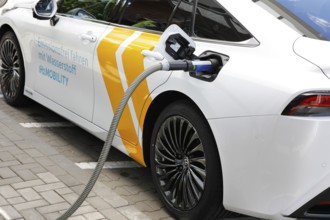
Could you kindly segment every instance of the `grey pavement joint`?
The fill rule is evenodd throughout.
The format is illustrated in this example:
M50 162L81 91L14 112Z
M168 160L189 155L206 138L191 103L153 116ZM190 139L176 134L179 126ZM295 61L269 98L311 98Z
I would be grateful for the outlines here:
M48 206L44 206L36 209L38 210L38 211L43 214L48 213L56 212L59 211L63 211L67 210L70 206L67 202L62 202L64 203L53 204Z
M35 180L39 178L30 170L19 170L17 171L16 172L18 176L19 176L25 181Z
M59 182L59 181L54 175L49 172L45 173L43 173L37 174L39 178L40 177L45 183L49 183L47 184L52 183Z
M44 184L44 182L42 180L38 179L37 180L33 180L29 181L21 182L13 184L12 183L13 188L18 189L26 188L30 187L37 186Z
M0 178L7 179L5 178L15 177L17 176L13 171L6 167L2 168L0 168Z
M44 184L46 185L35 186L34 189L38 192L42 192L50 190L53 190L65 187L65 185L61 182L56 182L58 183Z
M39 212L34 209L29 209L21 211L21 213L24 218L24 219L29 220L43 220L45 219Z
M8 204L8 203L0 194L0 207L1 207Z
M16 160L11 160L13 161L6 161L0 162L0 168L3 167L7 167L15 165L19 165L20 163L20 162Z
M98 212L91 212L93 213L88 213L83 215L87 218L85 219L94 220L105 219L105 217L101 214Z
M73 192L70 188L65 187L65 188L58 189L54 190L60 195L63 195L68 194Z
M64 202L65 200L58 194L54 191L48 191L40 193L41 195L48 203L52 204L61 203L59 202Z
M15 198L11 198L7 200L11 205L17 204L25 202L24 198L20 197L13 197Z
M21 178L17 177L11 177L13 178L1 179L0 180L0 186L7 185L15 183L19 183L23 181Z
M10 205L8 206L2 206L1 209L4 214L5 212L5 215L3 217L6 219L22 219L22 215L15 209L14 209L12 205L11 207Z
M10 161L15 159L10 153L6 152L2 152L0 155L0 160L5 161Z
M77 199L78 198L78 194L74 193L71 193L63 195L63 197L68 203L72 205ZM88 205L88 204L85 200L82 204L84 207L84 205Z
M126 207L122 207L118 209L119 211L120 212L129 219L144 220L148 220L152 219L150 218L144 214L139 210L134 206L124 206Z
M31 201L27 202L14 205L14 206L18 211L23 210L34 208L41 207L49 204L44 200L34 200L36 201Z
M11 198L19 196L19 195L11 186L5 185L7 186L1 186L0 189L0 194L5 198Z
M26 188L22 189L16 191L19 192L27 201L31 201L41 199L41 197L34 189L30 188Z
M20 154L15 154L14 157L19 161L22 163L33 163L36 161L31 157L26 154L22 153Z

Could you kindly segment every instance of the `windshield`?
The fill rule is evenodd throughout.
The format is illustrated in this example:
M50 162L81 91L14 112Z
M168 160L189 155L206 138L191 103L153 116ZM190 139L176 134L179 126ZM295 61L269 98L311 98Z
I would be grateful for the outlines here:
M311 34L320 39L326 40L330 40L330 0L268 0L260 0L274 10L298 29L302 32L308 36L312 35ZM312 33L306 33L310 31Z

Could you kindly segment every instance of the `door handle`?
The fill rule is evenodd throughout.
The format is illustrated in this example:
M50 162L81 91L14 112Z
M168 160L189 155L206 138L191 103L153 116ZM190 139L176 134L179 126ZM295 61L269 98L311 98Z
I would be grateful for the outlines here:
M86 41L86 40L90 42L96 42L97 38L96 36L89 32L81 35L81 39L84 41Z

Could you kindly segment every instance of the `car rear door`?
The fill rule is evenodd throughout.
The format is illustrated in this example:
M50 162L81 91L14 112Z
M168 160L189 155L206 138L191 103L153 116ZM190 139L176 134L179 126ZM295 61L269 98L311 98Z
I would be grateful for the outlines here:
M102 13L104 1L89 1L67 0L58 2L59 10L57 16L60 20L52 27L49 20L40 20L35 32L36 49L34 52L38 60L38 73L35 78L34 90L51 101L71 111L89 121L92 121L94 98L93 73L93 58L97 44L101 36L107 27L106 24L99 23L96 16Z
M166 27L166 23L171 14L174 7L168 0L110 0L104 10L104 19L112 23L114 26L108 30L99 44L97 50L96 59L99 66L95 65L95 89L96 93L95 100L95 107L93 121L95 124L104 129L108 129L112 118L115 111L121 98L128 87L136 78L150 63L141 53L144 50L153 50L159 40L161 33ZM159 72L154 74L140 84L126 107L118 127L118 133L125 142L127 151L131 156L139 161L142 161L141 156L135 156L141 152L141 143L139 143L138 137L143 128L143 123L145 116L143 109L147 109L152 101L150 94L152 90L166 81L171 73L167 72ZM137 145L136 149L128 145Z

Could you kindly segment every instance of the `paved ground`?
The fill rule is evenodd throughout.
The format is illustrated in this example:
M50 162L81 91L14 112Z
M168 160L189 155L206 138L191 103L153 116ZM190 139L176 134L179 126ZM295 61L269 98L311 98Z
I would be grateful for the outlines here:
M89 178L92 170L83 170L76 166L75 162L86 162L95 161L103 143L76 127L48 128L24 128L19 123L47 121L63 121L65 120L36 104L24 109L14 109L0 100L0 208L0 212L5 219L55 219L73 203ZM150 181L143 181L144 188L138 187L148 173L146 169L136 168L134 172L125 169L105 170L102 174L100 179L87 200L71 219L170 219L157 197ZM89 150L94 147L94 151Z
M56 219L73 203L88 181L92 170L83 170L74 163L89 162L95 162L104 143L78 128L69 124L66 120L37 104L30 105L29 107L18 109L7 106L0 97L0 219L29 219L33 220L44 219ZM112 219L116 220L127 219L171 219L159 200L152 183L149 170L144 168L119 168L103 170L99 180L84 204L70 219L76 220L85 219ZM111 148L109 161L131 161L128 157ZM54 127L54 124L44 127L35 127L36 124L19 124L23 123L35 123L38 122L64 122L64 126ZM253 219L251 218L239 218L242 219Z

